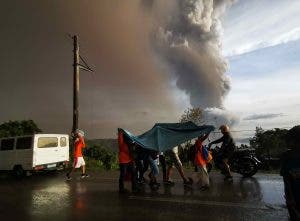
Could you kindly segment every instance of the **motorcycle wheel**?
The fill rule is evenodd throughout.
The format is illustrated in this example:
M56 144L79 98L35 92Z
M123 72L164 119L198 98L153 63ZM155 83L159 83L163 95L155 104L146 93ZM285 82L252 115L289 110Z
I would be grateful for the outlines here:
M243 161L242 159L240 166L239 164L240 168L240 172L243 176L244 177L251 177L258 171L258 167L255 162L254 160L250 159L244 159Z

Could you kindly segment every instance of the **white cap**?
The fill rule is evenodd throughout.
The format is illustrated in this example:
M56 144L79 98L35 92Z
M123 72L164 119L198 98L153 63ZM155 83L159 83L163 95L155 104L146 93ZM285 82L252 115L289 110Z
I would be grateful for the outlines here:
M76 131L75 132L80 135L83 136L84 136L84 131L80 130L81 129L76 129Z

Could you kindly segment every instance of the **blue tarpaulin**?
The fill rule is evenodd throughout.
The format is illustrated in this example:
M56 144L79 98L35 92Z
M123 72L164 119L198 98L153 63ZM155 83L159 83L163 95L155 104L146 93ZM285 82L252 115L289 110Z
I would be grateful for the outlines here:
M214 126L208 125L198 126L192 122L187 122L185 123L159 123L155 124L153 128L141 135L137 136L132 135L131 133L125 130L121 129L126 137L133 142L135 142L144 148L156 150L160 152L163 152L181 144L204 134L209 133L215 129Z

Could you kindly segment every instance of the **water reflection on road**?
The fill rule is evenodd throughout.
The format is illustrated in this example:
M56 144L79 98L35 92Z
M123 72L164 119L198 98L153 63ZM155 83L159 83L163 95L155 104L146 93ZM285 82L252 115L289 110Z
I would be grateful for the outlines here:
M49 182L49 180L45 181L39 183L39 185L33 188L31 194L31 211L33 216L41 215L45 214L49 215L53 215L58 213L65 214L69 211L69 206L71 203L71 192L70 186L66 183Z
M93 174L89 179L81 180L78 176L69 182L65 181L63 173L52 174L30 177L20 181L0 179L0 218L10 218L14 220L64 220L77 219L93 220L97 217L112 220L123 220L129 214L132 220L164 220L168 219L181 220L193 220L198 217L201 210L201 217L210 220L288 220L283 194L283 184L280 176L260 175L250 178L234 177L233 182L224 182L222 176L217 173L211 173L211 186L209 190L203 191L196 185L185 189L181 180L175 178L176 185L172 187L162 185L158 191L151 191L148 185L144 185L144 191L138 194L119 195L117 191L118 184L117 179L117 174ZM211 217L215 212L219 215ZM252 219L254 214L258 217Z

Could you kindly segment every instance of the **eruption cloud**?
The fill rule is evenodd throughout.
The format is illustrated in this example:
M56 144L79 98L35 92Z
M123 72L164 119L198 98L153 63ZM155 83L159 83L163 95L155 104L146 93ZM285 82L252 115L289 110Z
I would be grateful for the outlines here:
M80 74L80 113L79 127L85 129L88 138L115 137L117 127L127 128L135 134L142 133L158 122L177 122L184 110L191 107L212 108L223 108L223 100L230 88L230 82L226 76L227 64L221 53L221 38L222 31L220 19L233 0L133 0L127 1L113 0L102 0L76 1L72 0L56 1L5 1L1 16L5 21L1 27L4 34L2 42L2 53L6 55L0 62L4 74L0 74L1 98L8 101L1 111L0 122L16 119L33 119L45 131L64 133L70 130L72 122L72 84L67 82L72 82L72 45L69 38L65 37L66 32L79 35L81 55L86 58L95 71L94 75ZM11 84L18 88L13 94L11 91ZM47 97L47 104L45 107L45 97ZM15 15L19 15L17 21ZM22 41L18 40L22 35Z
M223 109L217 108L207 108L203 110L203 114L204 122L205 124L209 124L214 126L218 129L220 126L221 125L225 124L231 127L237 124L237 122L238 124L240 119L233 113L229 111Z
M222 108L224 97L230 89L230 82L225 73L227 69L227 63L221 54L221 44L220 40L221 28L220 16L224 13L225 9L230 6L233 2L232 0L220 0L216 1L208 0L184 0L166 1L156 0L150 4L156 19L152 40L152 44L155 49L156 54L163 60L170 70L171 76L176 79L176 86L187 94L189 98L191 106L204 108L213 107Z

